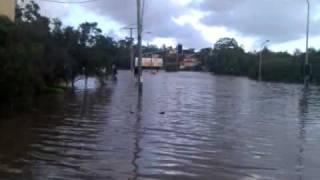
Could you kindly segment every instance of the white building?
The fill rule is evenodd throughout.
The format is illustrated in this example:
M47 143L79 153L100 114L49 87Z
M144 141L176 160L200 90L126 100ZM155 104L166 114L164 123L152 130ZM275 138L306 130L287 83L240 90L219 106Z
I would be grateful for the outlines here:
M142 67L147 68L162 68L163 66L163 59L158 57L151 57L153 58L149 57L151 58L142 58ZM138 66L138 58L136 58L135 61L135 66Z
M16 0L0 0L0 15L4 15L6 16L13 21L15 20L15 14Z

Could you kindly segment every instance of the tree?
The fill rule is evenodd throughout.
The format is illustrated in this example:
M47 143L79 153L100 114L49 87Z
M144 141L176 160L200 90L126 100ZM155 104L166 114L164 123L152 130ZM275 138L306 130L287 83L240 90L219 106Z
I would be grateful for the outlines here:
M235 49L239 48L239 46L237 42L234 38L230 38L226 37L224 38L222 38L217 41L214 46L214 49L218 50L227 49Z
M200 59L202 65L207 67L210 66L210 59L213 54L213 49L211 48L204 48L200 50L197 54L197 58Z
M101 34L102 30L97 27L97 23L96 22L92 23L87 22L80 24L80 25L78 29L79 31L79 52L77 59L81 60L80 61L80 67L83 69L83 73L87 83L87 80L88 76L94 74L96 70L95 69L94 67L95 65L91 58L91 51L96 42L96 37Z
M71 82L72 87L74 87L74 84L76 80L77 76L81 75L81 66L79 60L77 59L78 57L78 53L80 50L81 49L79 43L80 36L80 32L76 30L73 27L69 26L68 26L63 29L63 36L64 44L67 50L69 56L68 57L68 61L67 61L65 66L66 68L66 72L67 80L68 78Z
M121 68L125 69L129 69L130 67L130 45L131 43L129 39L122 39L124 40L120 40L116 43L117 49L115 57L114 63ZM135 51L136 50L138 49L134 47Z
M206 57L207 59L202 61L205 61L210 70L218 74L227 74L242 75L246 73L247 73L248 69L246 65L247 63L247 59L246 59L244 50L240 47L235 39L231 38L221 38L215 43L214 48L212 51L210 49L206 49L207 53L211 53Z
M300 49L295 49L293 55L296 57L300 56L302 53Z
M14 104L24 98L32 100L34 96L44 92L50 87L60 86L61 82L69 82L73 85L77 77L84 75L87 77L90 75L95 76L102 76L102 70L106 70L110 69L112 60L116 53L118 48L115 41L111 38L102 35L97 23L83 23L76 29L69 26L65 28L59 19L55 19L51 20L39 13L40 7L32 1L20 1L16 8L16 12L17 18L15 23L11 22L7 17L0 17L0 93L1 104Z

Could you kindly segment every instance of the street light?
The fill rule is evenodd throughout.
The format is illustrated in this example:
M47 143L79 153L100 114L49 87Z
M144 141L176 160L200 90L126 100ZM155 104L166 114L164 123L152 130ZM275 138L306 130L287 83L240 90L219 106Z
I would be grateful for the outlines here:
M262 55L265 45L271 41L267 40L265 41L261 44L261 50L259 54L259 76L258 74L259 77L258 78L260 82L262 79Z
M308 87L309 83L310 75L310 71L311 71L309 63L309 30L310 14L310 4L309 0L306 0L307 6L307 17L306 34L306 53L305 60L304 77L305 75L304 79L304 83L305 87Z

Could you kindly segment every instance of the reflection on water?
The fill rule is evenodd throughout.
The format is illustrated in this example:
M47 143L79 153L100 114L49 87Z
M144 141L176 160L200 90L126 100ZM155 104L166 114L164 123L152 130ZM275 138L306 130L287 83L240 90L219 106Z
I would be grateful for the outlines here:
M53 179L57 180L64 179L131 179L219 179L223 180L236 179L246 180L267 179L318 179L320 140L320 93L317 87L311 87L308 91L304 91L302 86L270 83L258 83L245 78L229 77L219 77L206 73L183 72L179 73L160 73L156 75L145 73L143 91L140 96L136 85L127 71L121 71L117 81L108 80L106 86L100 88L94 79L89 79L87 88L83 88L84 82L77 82L77 90L68 92L63 96L42 97L32 113L20 115L13 120L2 120L0 126L0 179Z

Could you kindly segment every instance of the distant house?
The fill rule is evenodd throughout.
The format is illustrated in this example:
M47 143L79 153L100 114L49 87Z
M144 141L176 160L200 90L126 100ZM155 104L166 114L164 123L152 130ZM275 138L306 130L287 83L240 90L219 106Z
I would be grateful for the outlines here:
M195 49L183 49L183 46L179 44L176 49L171 49L173 50L169 51L165 59L165 69L169 71L188 70L196 70L199 68L200 62L196 56Z
M195 54L186 54L183 59L180 63L180 69L193 69L197 67L198 65L199 67L200 61L197 59L199 58L196 58Z
M198 67L200 63L197 57L196 56L195 49L185 49L184 51L183 49L183 54L181 59L180 62L180 69L185 70L193 70L197 67Z
M172 55L176 55L177 54L177 50L175 49L170 49L168 52L168 54Z
M195 53L195 49L185 49L187 50L183 50L183 55L187 55L186 56L190 55L194 55Z
M182 58L181 54L179 54L178 47L176 48L178 49L170 49L166 55L165 58L165 70L168 71L177 71L179 70L180 62Z
M15 20L15 14L16 0L0 0L0 15L2 15L6 16L13 21Z

